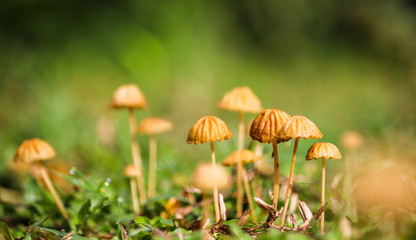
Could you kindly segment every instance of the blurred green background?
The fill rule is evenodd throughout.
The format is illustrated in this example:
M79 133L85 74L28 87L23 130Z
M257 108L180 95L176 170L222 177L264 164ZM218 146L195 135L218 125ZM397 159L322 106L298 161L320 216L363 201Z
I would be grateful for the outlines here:
M279 108L293 115L303 114L316 123L324 135L322 140L339 144L339 137L345 130L356 130L386 151L403 150L415 157L413 146L416 130L416 2L411 0L391 1L333 1L323 0L309 1L245 0L115 1L91 0L87 1L16 0L0 2L0 185L11 188L18 188L9 172L14 152L24 139L38 137L46 140L57 150L57 160L77 167L93 178L102 179L109 177L122 182L121 170L131 161L126 111L109 109L109 104L113 91L122 84L135 83L141 88L149 103L148 109L136 112L138 120L146 116L157 116L171 120L175 125L174 131L160 136L158 173L161 177L159 189L174 192L170 178L173 174L180 173L187 177L198 162L209 159L209 146L191 146L186 144L187 131L203 115L215 115L225 120L233 133L237 134L237 114L216 109L216 104L224 93L237 86L249 85L261 100L264 108ZM220 160L236 148L236 137L229 142L216 144ZM292 147L282 147L282 166L288 170ZM148 157L147 136L139 136L144 161ZM298 159L305 155L307 148L315 142L301 140ZM328 167L328 176L343 163L339 161ZM256 115L246 115L246 120L252 119ZM272 154L268 146L265 154Z

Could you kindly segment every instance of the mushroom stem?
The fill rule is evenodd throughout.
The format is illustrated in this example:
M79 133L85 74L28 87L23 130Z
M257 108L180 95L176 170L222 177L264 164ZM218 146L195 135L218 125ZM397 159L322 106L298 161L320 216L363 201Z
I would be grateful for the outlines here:
M214 201L215 213L216 221L217 223L220 219L219 207L218 196L218 189L217 185L214 185L213 194ZM215 152L214 147L214 143L212 142L210 142L211 150L211 158L213 167L216 168Z
M150 157L149 166L149 177L148 182L149 180L148 191L148 197L150 198L155 196L156 190L156 174L157 154L157 142L155 133L150 135L149 148L149 159Z
M69 219L69 216L62 202L51 181L45 168L39 163L41 175L47 187L51 193L60 211L65 218L65 219Z
M279 195L280 174L279 165L278 150L277 143L273 141L274 168L273 188L273 195L274 203L273 201L274 209L277 210L278 199Z
M247 173L245 169L243 169L243 173L244 185L247 198L253 221L256 225L258 222L257 223L257 218L256 216L254 207L253 200L248 179Z
M132 198L133 207L134 211L136 214L137 216L140 212L140 209L137 196L137 188L136 183L134 178L130 178L130 183Z
M142 162L140 152L140 148L137 141L136 136L136 128L135 126L136 122L134 114L132 108L128 108L129 124L130 130L131 148L133 160L135 166L140 169L141 174L140 175L137 179L139 195L140 195L140 200L142 203L146 201L146 192L144 184L144 180L142 170Z
M326 161L325 157L322 157L322 177L321 194L321 206L323 206L325 202L325 159ZM321 220L320 230L321 234L324 234L324 219L325 209L322 213L321 217L320 221Z
M203 214L201 215L208 217L208 218L211 217L210 213L211 211L209 203L210 201L209 202L209 197L207 193L203 192L202 195L202 210Z
M241 161L240 159L237 165L237 214L238 218L242 215L243 201L243 197L242 180L243 182L242 175L243 167ZM238 146L238 150L243 150L244 146L244 112L240 111L239 114L239 125Z
M295 165L296 155L298 144L299 138L296 138L293 152L292 159L291 168L289 178L287 189L285 202L283 212L281 217L280 226L281 227L283 227L284 224L290 197L292 192L293 182L294 169Z

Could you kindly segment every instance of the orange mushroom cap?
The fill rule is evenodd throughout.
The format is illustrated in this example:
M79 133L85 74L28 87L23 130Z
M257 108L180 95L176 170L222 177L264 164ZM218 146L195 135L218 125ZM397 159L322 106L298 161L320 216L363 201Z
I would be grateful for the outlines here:
M113 108L132 108L143 109L147 107L147 102L143 94L137 85L133 84L127 84L121 86L117 88L113 94L112 99L110 106Z
M123 175L130 178L134 177L138 177L141 176L141 172L139 168L138 168L132 164L128 165L124 168Z
M48 160L56 156L55 150L45 141L37 138L32 138L34 139L25 140L18 148L14 156L14 162L22 162L29 163L37 161Z
M342 157L338 149L334 144L325 142L319 142L321 143L316 143L312 145L309 149L307 153L306 160L318 159L320 158L331 159L329 158L336 159L341 159Z
M233 166L237 165L240 160L243 164L251 163L261 159L261 157L257 155L253 152L249 150L239 150L232 153L223 160L222 163L223 166Z
M137 132L143 134L149 134L149 135L153 134L157 134L170 131L172 130L173 126L172 122L169 121L164 119L153 117L148 117L141 120L137 127Z
M205 162L207 163L202 163L197 166L192 176L192 185L197 188L205 192L209 192L213 190L214 186L216 186L220 189L226 187L229 181L229 175L223 167L219 166L213 167L212 164Z
M231 111L248 112L253 113L260 112L262 109L261 103L257 96L253 92L248 86L244 86L242 87L237 87L226 93L225 94L217 105L221 109Z
M227 126L224 121L223 121L217 117L213 116L205 116L200 119L193 125L188 134L187 143L191 144L195 144L209 142L226 140L230 139L233 135Z
M253 121L250 128L250 137L254 140L256 140L262 143L271 143L280 130L283 125L289 120L291 116L285 112L279 109L266 109L259 113L258 115Z
M292 139L302 138L307 139L309 138L318 139L322 138L323 135L315 124L304 116L298 115L291 118L284 124L279 132L273 141L279 141L277 142L286 141Z

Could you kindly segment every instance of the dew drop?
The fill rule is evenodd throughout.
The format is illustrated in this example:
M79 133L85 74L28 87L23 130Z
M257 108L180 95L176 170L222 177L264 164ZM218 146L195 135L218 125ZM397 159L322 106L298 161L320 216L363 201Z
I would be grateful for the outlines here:
M74 184L77 184L79 180L76 178L74 178L73 181Z
M68 172L72 175L76 174L75 173L75 169L72 169Z
M104 193L105 192L105 188L100 188L100 192Z
M110 183L109 182L105 182L105 185L108 186L109 186Z
M111 178L107 178L107 182L111 182L113 180Z
M121 202L123 201L123 198L122 197L118 197L118 201Z

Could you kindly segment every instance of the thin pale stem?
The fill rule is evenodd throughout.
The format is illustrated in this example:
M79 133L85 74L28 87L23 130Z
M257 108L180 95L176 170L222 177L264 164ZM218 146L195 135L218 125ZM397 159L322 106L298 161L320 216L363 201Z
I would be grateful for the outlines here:
M274 169L273 188L273 198L274 200L273 205L275 210L277 210L278 199L279 195L280 174L279 165L278 150L277 143L273 141L274 162Z
M137 141L136 136L136 122L132 107L128 109L129 123L130 130L131 148L133 160L135 166L140 169L141 174L137 181L138 189L140 197L140 200L142 203L146 201L146 190L144 184L144 179L142 169L142 161L140 152L140 148Z
M208 194L207 196L207 193L202 193L202 201L203 205L202 206L202 210L203 214L202 215L207 217L210 218L211 216L210 212L211 214L210 204L207 204L210 202L209 199L210 198Z
M243 210L243 194L242 181L243 181L242 177L242 173L243 169L241 161L239 161L237 165L237 177L236 181L237 185L237 215L239 218L242 214ZM244 146L244 112L240 111L239 114L239 120L238 141L238 150L243 150Z
M140 212L140 209L138 200L137 195L137 188L136 183L134 178L130 178L130 183L132 198L132 202L134 211L136 214L137 216Z
M322 178L321 195L321 205L322 207L325 203L325 160L326 160L324 156L322 159ZM322 213L321 217L321 221L320 230L321 234L324 234L324 221L325 209Z
M249 204L249 208L251 212L251 217L252 215L253 222L257 224L258 223L257 218L255 212L253 201L253 200L250 187L246 170L243 167L243 173L244 185L247 199Z
M214 185L213 193L214 203L215 210L216 222L218 222L220 218L219 206L218 193L218 189L217 185ZM211 158L213 167L216 168L215 152L214 147L214 143L212 142L210 142L211 150Z
M280 227L284 227L283 226L285 222L286 215L289 202L292 191L293 183L294 168L295 166L296 155L298 144L298 142L299 138L296 138L293 152L292 159L291 167L287 189L285 202L283 210L282 217L281 215Z
M51 193L60 211L65 218L65 219L69 219L69 216L62 202L51 181L45 168L40 164L39 164L42 177L45 183L45 184Z
M148 197L150 198L155 196L156 192L156 175L157 155L157 144L156 135L152 134L151 136L150 134L149 149L149 159L150 157L149 164L149 176L148 183L149 181L148 192Z

